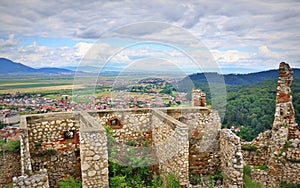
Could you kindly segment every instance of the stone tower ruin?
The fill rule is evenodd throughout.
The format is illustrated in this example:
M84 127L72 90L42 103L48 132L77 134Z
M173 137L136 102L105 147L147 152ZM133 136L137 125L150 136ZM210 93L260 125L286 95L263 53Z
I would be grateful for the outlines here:
M295 121L295 115L291 93L291 86L293 79L293 73L288 63L281 62L279 66L278 81L276 92L276 102L274 118L272 129L259 134L251 143L242 143L242 145L252 146L252 150L243 150L243 156L246 164L252 166L265 166L268 168L264 171L258 170L253 170L250 175L251 179L257 182L263 182L263 187L272 187L279 188L283 182L288 183L297 184L299 187L300 178L298 174L300 173L300 134L298 125Z
M193 88L192 91L192 106L198 106L205 107L206 105L206 94L199 89L195 88Z

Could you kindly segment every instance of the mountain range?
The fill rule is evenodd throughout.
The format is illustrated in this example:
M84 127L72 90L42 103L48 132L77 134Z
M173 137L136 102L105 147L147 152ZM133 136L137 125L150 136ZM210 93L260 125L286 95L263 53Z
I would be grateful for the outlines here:
M210 82L218 81L223 77L226 84L233 85L239 85L257 83L266 80L277 79L278 75L278 70L270 70L264 71L254 73L242 74L219 74L214 72L206 73L197 73L189 75L180 82L185 84L185 81L192 80L190 81L201 83L207 83L207 77ZM47 68L40 68L36 69L25 65L20 63L17 63L5 58L0 58L0 75L14 75L45 74L69 74L69 75L73 74L77 71L74 67L70 67L70 69L64 68L55 68L51 67ZM300 69L293 69L294 75L294 79L300 78ZM110 72L105 72L105 75L118 75L118 71L112 71ZM93 68L88 66L87 69L91 70Z
M75 73L72 71L67 69L48 67L50 68L40 68L36 69L25 65L20 63L17 63L5 58L0 58L0 74L4 75L9 74L16 74L20 75L27 74L25 75L32 74L70 74Z

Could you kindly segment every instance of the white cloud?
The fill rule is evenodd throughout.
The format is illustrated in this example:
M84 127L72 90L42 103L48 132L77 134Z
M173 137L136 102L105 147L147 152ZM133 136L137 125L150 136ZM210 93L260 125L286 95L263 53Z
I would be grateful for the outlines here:
M97 39L106 31L110 31L127 24L145 21L152 21L165 22L183 27L203 41L214 54L221 65L240 66L256 66L258 61L261 67L262 63L266 68L270 68L278 64L277 60L286 61L292 61L294 66L300 67L299 57L300 53L300 39L299 35L300 25L300 1L280 1L274 0L266 2L257 0L249 1L240 1L230 0L225 2L220 0L207 1L201 0L197 1L187 0L189 1L170 0L162 1L158 0L148 1L113 1L105 0L101 1L93 0L85 2L74 1L70 2L57 0L49 1L20 1L13 0L1 2L0 9L1 25L0 36L10 36L0 40L0 55L15 60L19 60L35 66L68 64L78 63L92 44L86 43L79 43L73 47L52 47L35 45L21 46L14 36L18 39L27 36L32 36L77 39ZM159 38L159 32L170 32L172 36L189 44L194 42L190 38L186 38L174 30L158 30L152 33L146 31L155 25L150 24L146 27L138 28L134 31L136 36L147 37L163 40L171 40L172 37L166 38ZM242 47L249 46L259 48L256 53L238 51ZM130 59L130 54L121 54L116 58L124 62ZM103 45L96 48L108 50L102 54L113 52L111 46ZM218 50L220 48L232 48L237 50L223 52ZM275 52L271 49L282 49Z
M92 43L78 42L80 43L77 43L74 47L76 51L75 50L75 55L81 58L84 57L84 56L93 45Z
M266 46L260 46L258 49L258 55L263 58L277 58L275 59L282 57L280 54L272 51Z
M15 41L14 34L10 34L7 40L0 39L0 47L10 47L15 46L19 43L18 42L16 39Z
M251 53L241 52L237 50L230 50L223 52L217 50L213 50L212 53L216 61L221 64L232 63L241 63L246 60L249 60L251 56Z

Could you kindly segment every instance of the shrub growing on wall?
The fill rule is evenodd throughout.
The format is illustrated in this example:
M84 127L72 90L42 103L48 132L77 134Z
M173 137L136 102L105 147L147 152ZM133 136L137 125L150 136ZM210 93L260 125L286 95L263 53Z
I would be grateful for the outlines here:
M149 166L142 165L144 164L150 164L151 157L144 157L152 154L147 152L147 151L142 149L137 151L141 152L137 154L135 148L142 147L140 148L146 147L150 144L150 140L142 140L128 140L126 145L131 146L127 151L123 151L122 155L124 160L126 160L126 164L130 164L127 166L123 166L119 164L115 161L109 160L109 183L110 187L115 188L129 188L133 187L138 188L179 188L181 187L175 175L173 174L162 174L159 176L152 176ZM104 126L107 132L107 136L109 159L116 159L120 154L114 146L115 140L113 136L113 132L110 126Z
M18 140L10 140L6 142L1 140L0 143L0 151L9 152L16 152L16 153L20 152L20 141Z

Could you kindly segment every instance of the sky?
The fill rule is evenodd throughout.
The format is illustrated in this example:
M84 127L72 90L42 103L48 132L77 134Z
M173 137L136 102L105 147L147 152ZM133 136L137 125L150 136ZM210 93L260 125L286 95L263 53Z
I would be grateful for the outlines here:
M122 47L124 41L117 38L106 40L102 39L105 34L132 24L147 22L143 27L129 27L130 31L126 30L126 34L131 33L129 38L135 35L143 36L147 39L155 39L163 40L162 36L150 32L157 32L151 22L165 23L181 29L181 32L190 34L197 38L207 49L215 60L217 66L224 72L245 73L278 68L279 62L284 61L294 68L300 68L300 0L269 0L265 1L255 0L230 0L226 1L216 0L209 1L195 0L191 1L173 0L156 0L148 1L126 0L122 1L114 0L89 0L85 1L73 0L53 0L49 1L35 0L1 0L0 5L0 56L33 67L57 67L78 66L89 50L97 42L99 53L116 50L115 46ZM133 61L132 66L136 66L137 62L142 62L147 66L144 60L137 61L133 58L137 55L144 56L150 59L157 58L172 64L173 59L165 59L158 55L163 52L172 53L174 51L150 44L150 51L145 44L140 48L132 47L115 55L112 64ZM171 29L160 32L168 33L172 39L190 40L182 35L176 35ZM192 69L187 63L184 67ZM150 62L156 62L155 66L159 66L155 60Z

